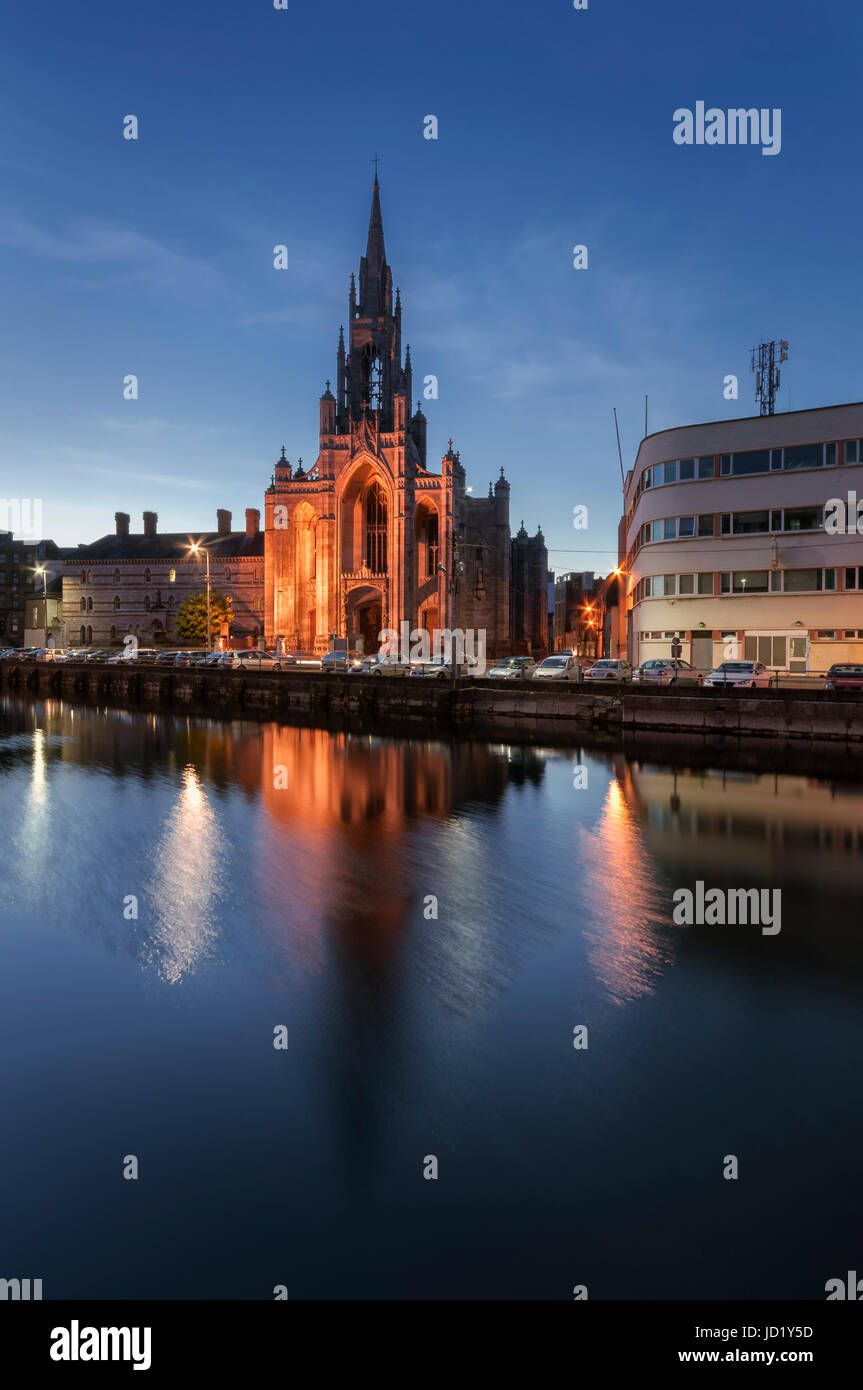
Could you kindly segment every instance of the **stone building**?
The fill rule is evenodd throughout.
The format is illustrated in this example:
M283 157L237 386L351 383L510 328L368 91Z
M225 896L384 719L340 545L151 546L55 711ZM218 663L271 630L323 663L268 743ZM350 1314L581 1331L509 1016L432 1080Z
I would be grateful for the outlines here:
M438 473L427 466L427 421L419 403L411 415L414 387L410 348L402 345L402 304L386 259L378 181L375 177L366 253L361 259L358 284L352 275L347 309L348 333L339 334L334 391L329 380L320 401L318 457L312 467L292 466L282 449L265 496L265 645L325 651L332 636L344 637L367 652L377 650L382 629L399 629L403 621L433 633L440 628L485 629L489 655L545 646L543 543L512 544L510 533L510 486L502 473L484 498L471 496L460 456L450 443ZM513 556L518 570L518 600L512 604ZM543 594L543 603L534 602L534 587Z
M50 563L57 560L59 552L52 540L16 540L12 531L0 531L0 649L25 646L26 606L29 600L41 593L43 583L36 576L36 566L45 565L50 572L60 566Z
M231 645L257 645L263 630L264 541L258 509L248 508L245 531L233 531L230 511L217 510L217 531L198 536L179 533L157 533L158 516L153 512L143 512L143 534L131 534L129 514L115 513L116 532L87 545L63 551L63 610L68 646L84 645L104 648L121 644L125 634L133 634L144 647L176 642L173 619L184 598L206 589L206 566L203 557L189 553L192 540L209 552L211 591L231 597L234 615L230 633Z
M513 654L545 655L549 649L548 616L548 554L543 534L539 527L534 537L529 537L523 522L511 545L510 607L510 625Z

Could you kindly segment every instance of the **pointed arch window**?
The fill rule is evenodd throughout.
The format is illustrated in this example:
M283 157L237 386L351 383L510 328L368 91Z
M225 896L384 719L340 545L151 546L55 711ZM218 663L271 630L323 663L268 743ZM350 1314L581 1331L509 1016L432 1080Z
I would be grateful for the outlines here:
M365 511L366 539L366 565L373 573L387 573L387 502L385 494L379 483L373 483L366 494Z
M437 512L432 512L428 517L427 538L427 554L426 577L431 578L435 576L437 572L439 552L439 521Z

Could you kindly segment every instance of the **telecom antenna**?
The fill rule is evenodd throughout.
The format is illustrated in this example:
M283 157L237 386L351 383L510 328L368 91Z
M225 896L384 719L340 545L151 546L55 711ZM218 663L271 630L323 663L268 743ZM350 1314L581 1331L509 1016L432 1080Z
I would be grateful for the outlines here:
M785 340L761 343L751 350L751 368L756 378L755 395L762 416L773 415L775 411L775 397L780 385L780 373L778 364L787 361L789 343Z

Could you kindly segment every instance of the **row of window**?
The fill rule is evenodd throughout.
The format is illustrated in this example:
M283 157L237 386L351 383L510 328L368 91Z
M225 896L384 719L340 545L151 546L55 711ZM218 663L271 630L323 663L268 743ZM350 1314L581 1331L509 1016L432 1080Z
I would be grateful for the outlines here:
M33 565L35 562L35 553L29 551L25 553L13 551L8 554L8 558L6 552L0 552L0 564L7 564L7 559L13 564L22 564Z
M790 533L823 530L823 506L812 505L781 509L765 509L719 514L719 534L723 536L757 534ZM706 514L658 519L644 524L638 532L637 547L652 542L715 536L716 517L712 514Z
M0 587L10 586L16 589L20 584L20 571L14 569L8 579L6 570L0 570ZM32 587L34 583L34 575L25 574L24 584L28 587Z
M817 640L863 640L863 629L846 629L844 630L816 630L810 635ZM679 632L659 631L643 631L638 634L639 641L675 640L683 640L683 633ZM729 640L736 639L736 632L722 634L722 640ZM713 635L706 632L698 635L708 636Z
M254 582L263 580L263 573L260 569L253 572L243 573L242 568L237 571L237 578L242 577ZM82 586L94 584L94 572L90 570L81 570L80 575L80 582ZM115 587L121 585L122 575L120 568L115 568L111 581ZM175 584L177 577L176 568L172 567L167 571L167 580L168 584ZM230 582L234 576L230 567L226 567L221 576L224 582ZM152 582L152 571L148 568L144 571L143 582L148 585ZM219 572L214 564L210 569L214 578L219 578ZM138 582L138 577L132 574L131 578L133 582ZM0 562L5 558L0 555ZM101 573L98 578L102 578Z
M93 596L82 596L80 600L80 612L93 612ZM113 601L113 609L116 613L124 607L119 596L115 595ZM255 597L253 606L256 611L263 611L263 597ZM149 595L144 596L144 611L151 611L151 601ZM173 608L176 602L174 595L169 595L167 602L167 608ZM155 607L162 607L160 590L156 591Z
M838 442L785 446L777 449L753 450L719 455L719 465L717 471L714 455L667 461L644 469L639 479L629 512L631 516L643 491L648 488L681 482L711 479L715 477L743 476L771 472L836 466L838 459ZM863 440L845 440L845 463L852 464L863 462Z
M835 592L837 588L837 569L818 567L774 570L742 570L719 573L719 595L734 595L779 593ZM714 573L710 572L657 575L644 577L635 587L633 601L637 603L645 599L663 597L711 596L715 594ZM863 566L846 569L846 588L863 588Z
M639 484L639 491L652 487L682 482L729 476L746 476L761 473L837 466L838 446L836 442L807 444L781 448L744 451L719 455L719 468L717 473L713 456L674 460L651 466L643 471ZM860 458L860 440L846 442L845 462L856 463Z

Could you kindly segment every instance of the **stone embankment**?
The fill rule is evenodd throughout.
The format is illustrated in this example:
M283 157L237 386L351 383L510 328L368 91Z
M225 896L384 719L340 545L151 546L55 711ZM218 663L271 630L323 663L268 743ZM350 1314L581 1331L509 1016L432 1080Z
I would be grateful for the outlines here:
M94 702L133 709L182 711L218 718L274 718L299 716L324 723L334 719L351 723L432 727L437 731L573 735L592 730L613 735L655 733L812 740L848 743L863 742L863 697L821 691L803 692L792 688L724 692L711 689L641 688L636 685L581 685L557 682L462 680L453 685L449 680L325 674L315 670L258 673L93 663L42 663L13 661L0 662L0 688L13 694Z

